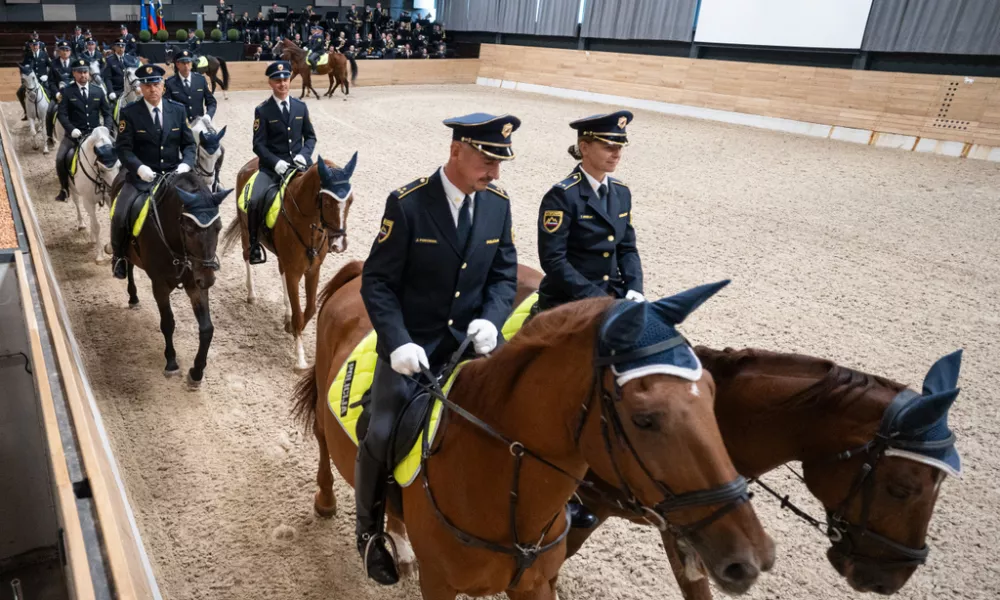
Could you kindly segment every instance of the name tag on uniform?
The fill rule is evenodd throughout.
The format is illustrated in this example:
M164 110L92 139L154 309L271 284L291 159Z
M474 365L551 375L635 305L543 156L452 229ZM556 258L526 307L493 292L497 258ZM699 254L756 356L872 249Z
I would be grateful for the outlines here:
M628 216L628 211L621 213L617 216L620 218L622 218Z
M431 244L437 244L439 240L428 238L416 238L414 243Z
M302 116L298 116L294 118L297 120L302 120L303 118Z
M200 88L195 91L199 92L201 92L205 91L201 88Z
M267 122L272 123L276 123L279 121L277 120L270 120Z
M580 216L581 219L593 219L594 217L594 216L589 214L585 214Z
M171 131L178 131L181 129L177 128L172 128Z
M137 133L143 133L143 134L147 132L144 130L137 130Z
M486 241L486 245L498 244L500 240L501 239L497 238L495 239L490 239Z

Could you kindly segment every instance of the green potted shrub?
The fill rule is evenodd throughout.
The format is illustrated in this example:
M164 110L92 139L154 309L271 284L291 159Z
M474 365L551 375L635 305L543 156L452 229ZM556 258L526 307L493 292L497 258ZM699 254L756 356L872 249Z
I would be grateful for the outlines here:
M180 42L186 41L188 36L188 32L184 29L178 29L175 34L175 38Z
M217 42L222 40L223 38L223 33L220 29L216 28L211 33L211 38L212 40Z
M147 43L151 40L151 32L147 30L143 30L139 32L139 38L140 42Z
M205 38L205 34L204 30L200 29L195 30L195 35L197 39L203 41Z
M161 42L166 42L169 38L169 32L165 29L160 29L156 35L156 39Z
M238 41L240 37L239 30L232 28L228 30L227 36L229 41L232 42Z

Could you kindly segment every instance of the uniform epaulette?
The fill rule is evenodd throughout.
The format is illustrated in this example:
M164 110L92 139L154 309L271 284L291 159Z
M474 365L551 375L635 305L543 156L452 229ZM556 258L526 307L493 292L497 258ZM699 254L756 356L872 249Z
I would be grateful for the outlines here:
M491 183L487 185L489 190L507 200L511 200L510 199L506 191L495 184Z
M186 111L186 106L183 104L177 101L171 100L173 99L169 99L166 101L185 109Z
M581 181L582 177L580 173L573 173L573 174L556 185L556 187L566 190L576 185Z
M629 186L623 182L614 178L610 177L609 176L609 180L613 183L629 189Z
M263 108L270 98L266 99L268 100L265 100L259 104L258 103L257 108Z
M391 193L396 195L400 200L415 190L420 188L428 184L429 180L427 177L422 177L399 188L398 188Z

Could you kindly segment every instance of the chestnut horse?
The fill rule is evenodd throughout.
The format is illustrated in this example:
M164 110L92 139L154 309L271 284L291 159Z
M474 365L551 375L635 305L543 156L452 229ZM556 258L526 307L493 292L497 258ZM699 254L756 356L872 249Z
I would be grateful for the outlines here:
M328 60L326 64L317 67L315 75L329 75L329 88L323 97L332 97L339 85L346 97L350 92L350 84L355 82L358 74L358 66L356 60L352 57L348 57L332 48L327 51ZM279 42L282 60L288 61L292 66L292 80L299 74L302 78L302 91L300 95L300 99L306 95L307 88L320 100L320 96L312 86L311 79L313 74L311 66L308 62L309 52L288 39L284 39ZM350 65L350 79L348 79L348 61Z
M476 596L505 592L512 600L556 598L555 582L565 554L565 506L588 467L634 493L633 501L665 527L676 528L698 552L722 588L735 593L744 592L773 561L773 544L762 530L742 490L730 493L742 484L725 453L712 410L714 385L704 371L696 382L661 373L639 377L618 388L594 347L620 334L634 342L644 329L647 311L665 310L676 323L722 285L716 283L646 305L614 305L610 299L589 299L539 314L490 356L466 363L450 391L449 399L487 424L483 428L451 408L434 444L433 456L422 463L422 484L402 488L401 507L390 506L390 531L404 540L407 533L420 567L420 584L424 600L452 600L459 593ZM328 408L327 392L348 355L372 329L360 293L361 262L347 264L324 289L317 325L316 365L296 389L296 412L311 424L319 446L318 487L313 506L320 516L332 516L336 509L330 459L347 482L353 482L356 448ZM621 322L631 334L621 333Z
M754 479L783 464L800 460L804 465L804 483L831 515L843 509L844 523L831 523L829 534L834 541L827 554L832 565L857 591L890 594L899 591L926 556L925 538L944 473L939 469L905 458L848 451L865 447L880 431L887 407L906 387L886 379L861 373L819 358L751 349L718 351L699 346L695 349L704 367L712 373L717 386L715 411L728 451L740 473ZM662 532L663 542L686 600L711 600L712 594L695 556L678 549L677 540L668 532ZM609 516L629 517L603 498L581 487L580 496L602 521ZM860 489L851 493L866 462L872 462L871 494L866 500ZM574 554L594 530L573 530L568 539L569 553ZM931 372L950 360L957 376L957 354L942 358ZM819 528L819 521L800 515ZM932 420L941 415L930 413L926 416Z
M304 171L296 173L286 187L278 216L271 230L262 223L259 238L261 244L277 257L278 267L282 279L285 307L284 321L285 331L294 337L296 360L295 369L301 371L307 368L301 336L305 326L315 314L318 283L321 267L329 250L339 254L347 249L347 216L354 197L349 181L358 160L356 151L345 167L339 168L332 162L321 159ZM237 208L237 215L225 232L222 253L227 253L238 237L242 240L243 256L246 266L247 304L256 303L256 293L252 268L249 262L249 235L246 213ZM247 181L258 168L258 158L253 158L239 170L236 188L241 195ZM305 276L306 308L302 310L299 296L300 282Z

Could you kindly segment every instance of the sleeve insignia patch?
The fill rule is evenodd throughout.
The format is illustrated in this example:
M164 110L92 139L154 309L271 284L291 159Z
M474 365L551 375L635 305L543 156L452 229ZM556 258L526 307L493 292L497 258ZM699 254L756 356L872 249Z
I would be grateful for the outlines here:
M123 133L126 128L126 121L122 118L119 123L119 133Z
M389 238L393 229L394 221L389 219L384 218L382 222L378 236L378 242L381 243Z
M255 132L259 129L260 125L260 119L258 118L254 120L253 127L253 131L255 131Z
M544 230L549 233L555 233L560 228L563 221L563 211L545 211L543 214L542 223Z

